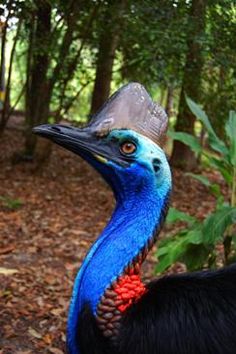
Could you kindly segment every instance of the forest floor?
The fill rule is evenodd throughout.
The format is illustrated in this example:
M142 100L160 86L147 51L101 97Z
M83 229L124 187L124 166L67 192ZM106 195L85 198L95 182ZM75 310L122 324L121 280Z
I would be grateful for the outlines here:
M111 192L99 175L78 157L54 145L52 154L48 163L40 173L34 173L34 163L12 164L11 159L14 152L22 150L23 137L21 133L14 130L7 130L4 136L0 140L0 354L15 354L48 353L60 354L65 352L65 338L67 313L74 278L88 249L106 223L111 213L114 203L113 197ZM172 206L202 218L214 208L215 201L204 186L184 175L181 171L174 170L174 188L172 200ZM155 265L157 261L154 248L144 265L143 270L144 279L150 278L154 273ZM172 268L172 272L184 271L184 266L177 264ZM212 181L220 178L208 170L208 175ZM162 234L173 231L169 227Z

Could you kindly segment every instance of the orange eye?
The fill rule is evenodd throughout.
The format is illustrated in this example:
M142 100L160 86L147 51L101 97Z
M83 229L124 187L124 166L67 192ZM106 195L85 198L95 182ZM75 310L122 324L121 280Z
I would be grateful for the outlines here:
M133 154L136 150L136 145L132 142L127 142L129 141L122 143L120 147L121 152L124 154L129 155Z

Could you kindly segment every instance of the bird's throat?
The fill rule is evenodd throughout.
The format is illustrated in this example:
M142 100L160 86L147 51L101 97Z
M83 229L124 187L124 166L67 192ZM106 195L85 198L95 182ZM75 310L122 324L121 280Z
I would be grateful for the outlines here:
M68 344L70 349L77 346L75 337L79 321L80 314L85 305L89 305L97 321L98 326L106 337L115 338L119 330L120 321L124 312L145 293L146 289L141 280L140 273L140 269L143 262L156 239L167 211L169 192L162 196L153 194L150 198L142 198L139 200L128 200L124 203L118 203L110 221L98 239L91 248L83 263L75 281L69 315L68 330ZM79 351L70 351L74 353L79 353Z

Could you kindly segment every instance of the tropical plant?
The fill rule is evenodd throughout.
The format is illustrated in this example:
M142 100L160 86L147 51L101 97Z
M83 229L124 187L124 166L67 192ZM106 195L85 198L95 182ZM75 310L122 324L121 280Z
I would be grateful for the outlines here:
M216 198L216 209L202 221L178 210L171 208L167 217L167 225L179 221L184 221L187 226L178 231L174 236L161 240L157 253L159 261L156 271L161 272L177 261L184 262L189 270L195 270L205 267L216 267L216 245L222 243L224 251L224 265L233 262L236 258L235 252L236 248L236 231L235 227L236 223L236 111L230 111L228 120L225 125L226 138L225 141L219 138L212 126L208 117L198 104L187 97L186 100L190 109L203 126L208 135L206 147L202 146L198 138L187 133L181 132L169 132L169 136L173 139L180 141L189 146L194 153L201 156L209 167L219 172L228 186L231 194L229 200L226 201L221 191L221 186L216 183L212 184L206 176L199 174L188 173L188 175L205 185Z

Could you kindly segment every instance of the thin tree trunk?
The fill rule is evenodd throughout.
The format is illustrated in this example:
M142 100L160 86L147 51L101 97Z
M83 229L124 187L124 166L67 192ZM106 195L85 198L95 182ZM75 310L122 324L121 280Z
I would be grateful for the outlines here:
M166 104L165 109L168 116L169 118L172 114L173 106L174 93L174 90L172 86L168 86L167 93Z
M201 38L204 33L205 27L206 0L192 0L192 4L189 19L189 27L188 50L187 54L182 87L180 96L179 107L179 111L175 128L176 131L186 132L190 134L194 134L194 127L195 117L189 109L186 103L185 94L192 98L193 100L198 102L200 98L201 88L201 74L203 66L203 62ZM195 168L197 164L196 158L193 152L187 146L180 142L176 141L175 140L171 161L172 166L180 167L186 170L191 170Z
M8 12L5 23L1 24L2 28L1 29L1 56L0 61L1 59L0 66L0 100L2 103L2 113L0 123L0 134L3 132L5 124L4 123L3 114L6 97L5 76L5 54L7 38L8 22L11 16L11 12L13 0L9 0L6 4L6 9L7 7Z
M6 26L7 28L6 22L3 26L1 37L1 51L0 74L0 102L2 103L2 107L3 106L5 98L5 55L6 37ZM1 120L0 124L2 124L2 117Z
M92 99L91 110L91 114L94 114L102 105L106 101L109 96L110 92L110 88L112 76L112 71L116 48L118 42L118 38L117 33L109 36L105 32L101 37L99 47L99 51L97 63L96 76L93 93Z
M109 20L103 30L101 34L98 54L96 66L96 75L92 98L91 105L90 115L91 115L97 112L107 99L109 96L112 77L112 70L115 57L116 50L119 42L122 20L122 14L127 4L127 0L120 0L119 4L117 9L117 2L114 7L114 5L109 5L106 12L104 17Z
M22 21L21 17L18 22L16 36L15 34L13 45L11 51L9 65L7 82L5 90L5 99L3 103L3 106L1 119L0 126L0 135L2 134L4 130L10 115L9 116L10 102L10 97L11 79L13 66L13 62L17 43L19 38L21 27Z
M161 87L161 92L159 102L160 105L164 107L165 101L166 91L166 87L162 86L164 87Z

